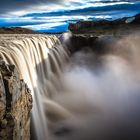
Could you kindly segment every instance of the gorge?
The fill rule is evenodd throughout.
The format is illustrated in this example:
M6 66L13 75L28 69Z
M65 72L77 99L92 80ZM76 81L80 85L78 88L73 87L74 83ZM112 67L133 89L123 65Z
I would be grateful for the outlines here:
M0 53L1 63L0 68L2 77L1 88L4 92L0 99L0 105L4 105L0 113L1 120L0 124L0 139L6 139L11 138L11 140L26 140L30 139L35 140L86 140L131 140L133 139L139 140L140 136L139 134L140 124L139 120L140 114L140 89L139 85L140 79L140 64L139 59L140 49L139 47L140 41L139 33L136 33L123 36L101 35L102 36L86 35L75 35L70 32L68 32L61 35L29 34L23 34L19 35L15 34L0 35ZM18 91L9 89L9 94L15 95L11 98L13 106L10 113L16 125L10 126L7 122L4 126L8 129L13 128L20 131L15 132L13 129L11 134L6 131L2 132L4 122L8 120L5 114L8 107L7 91L4 80L7 71L12 71L12 76L17 78L18 84L13 85L15 88L20 83L18 79L22 79L23 86L17 87ZM27 96L27 101L23 101L22 105L26 106L27 111L23 110L14 110L22 114L23 117L27 113L27 118L19 121L25 121L29 120L30 112L31 110L31 139L29 134L26 138L25 133L21 132L20 124L13 111L16 105L13 100L16 99L17 103L21 92ZM32 111L30 105L33 104ZM31 94L34 102L32 103ZM29 123L27 126L30 127ZM29 133L30 129L28 128Z

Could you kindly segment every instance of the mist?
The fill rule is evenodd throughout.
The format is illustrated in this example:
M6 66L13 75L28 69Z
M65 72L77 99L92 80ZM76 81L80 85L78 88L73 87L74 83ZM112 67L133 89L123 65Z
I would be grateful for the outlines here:
M69 62L65 67L60 77L59 82L60 89L58 90L58 94L54 95L51 100L49 106L45 101L46 109L46 116L48 120L49 129L50 133L50 139L55 140L122 140L136 140L140 139L140 133L139 135L140 125L140 68L140 63L139 59L140 51L140 39L139 34L134 34L126 37L122 37L118 39L115 39L110 42L107 38L101 37L97 40L102 43L100 45L100 49L105 51L100 51L96 48L97 46L90 47L86 47L77 52L72 55Z

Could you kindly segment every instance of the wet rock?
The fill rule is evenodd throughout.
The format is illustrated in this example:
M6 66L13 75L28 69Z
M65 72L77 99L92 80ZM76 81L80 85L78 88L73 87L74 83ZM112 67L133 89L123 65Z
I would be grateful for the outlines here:
M27 86L24 82L24 81L19 79L19 75L14 65L7 65L2 61L0 61L0 139L5 140L29 140L30 138L30 113L32 106L32 97L29 91Z
M93 46L95 41L98 37L90 35L86 35L82 34L83 35L72 34L68 32L68 33L61 34L63 35L61 36L60 41L62 42L63 46L66 46L71 53L73 53L77 51L86 47L91 47ZM67 34L67 39L65 40L64 41L63 37L64 39Z
M92 49L94 53L95 52L97 54L101 55L102 54L111 53L117 49L115 45L119 38L116 37L116 38L113 36L101 36L97 38L92 45Z

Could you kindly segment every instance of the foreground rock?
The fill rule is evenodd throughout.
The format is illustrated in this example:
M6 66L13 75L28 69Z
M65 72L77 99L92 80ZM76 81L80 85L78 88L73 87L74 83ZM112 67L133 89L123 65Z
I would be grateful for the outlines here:
M0 61L0 139L3 140L29 140L30 138L30 113L32 106L32 98L30 92L30 91L24 81L19 79L19 75L15 68L15 66L11 65L7 65L2 61Z

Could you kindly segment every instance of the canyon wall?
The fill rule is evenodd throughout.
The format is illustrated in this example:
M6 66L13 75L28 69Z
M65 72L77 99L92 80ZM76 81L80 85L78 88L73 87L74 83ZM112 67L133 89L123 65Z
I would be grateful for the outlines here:
M29 140L30 138L30 114L32 106L32 97L30 93L30 91L27 86L24 82L23 80L20 80L19 75L14 65L7 65L3 62L5 61L0 61L0 139L3 140Z

